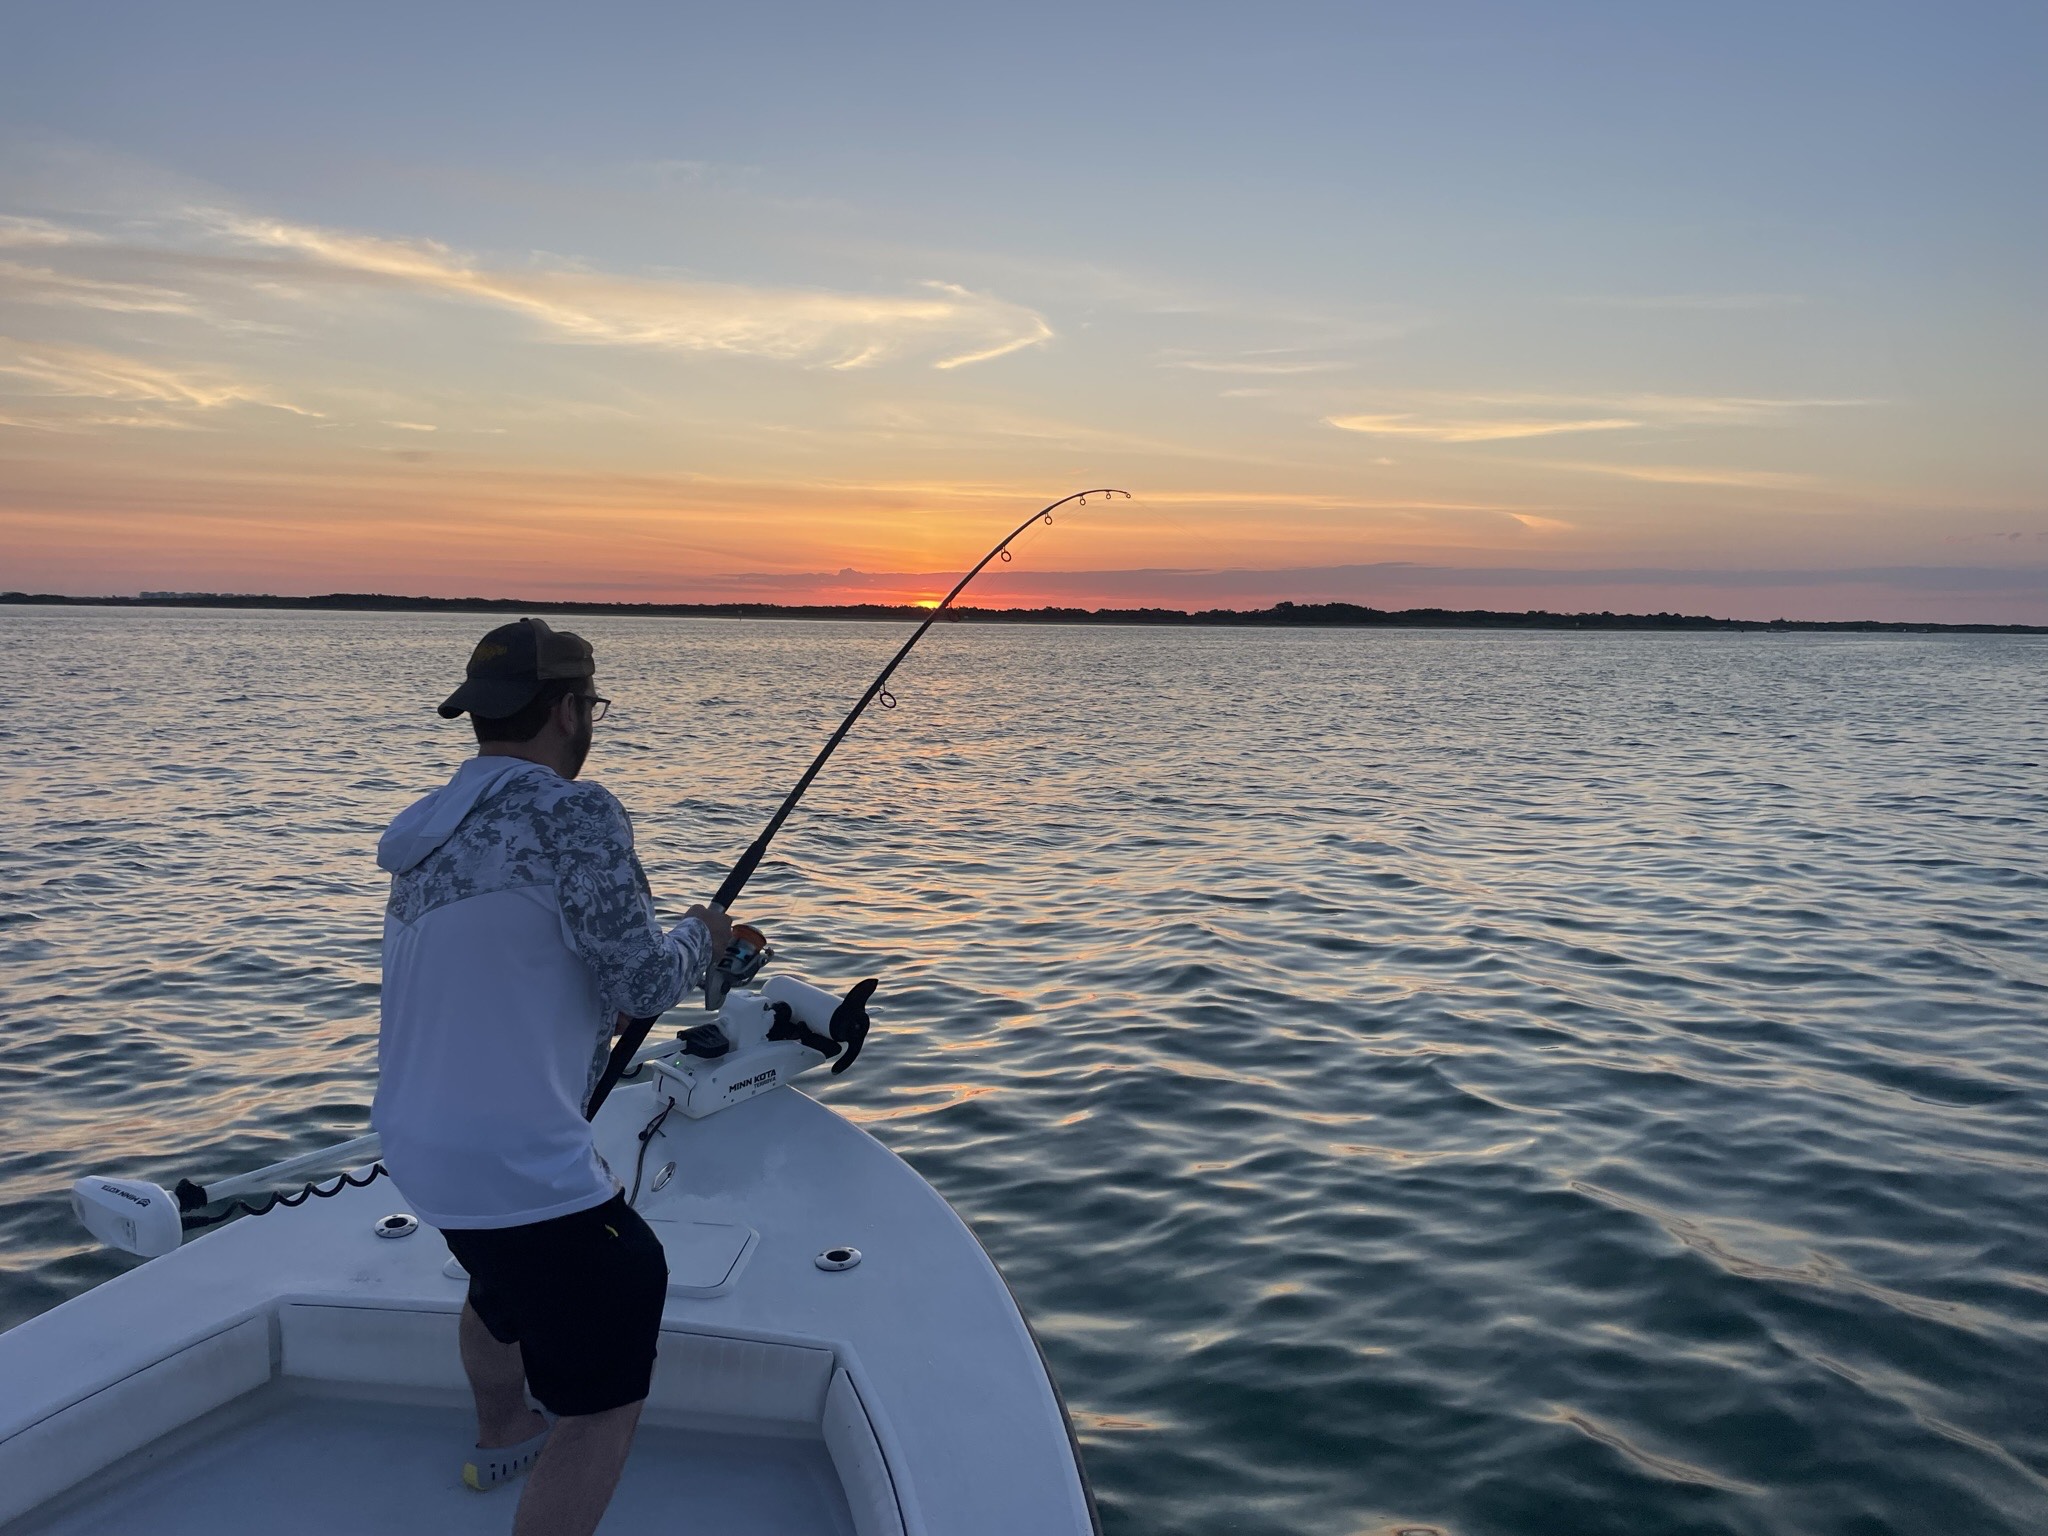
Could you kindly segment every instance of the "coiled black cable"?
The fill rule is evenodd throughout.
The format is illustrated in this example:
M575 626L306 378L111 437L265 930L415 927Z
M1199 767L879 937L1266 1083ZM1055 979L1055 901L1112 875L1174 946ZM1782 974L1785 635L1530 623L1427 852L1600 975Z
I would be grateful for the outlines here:
M365 1188L381 1176L388 1177L388 1172L381 1162L376 1162L361 1179L349 1172L338 1174L331 1185L323 1188L317 1180L309 1182L294 1192L274 1192L255 1205L237 1197L216 1213L204 1214L188 1210L180 1220L185 1231L197 1230L223 1222L238 1214L260 1216L280 1207L297 1207L314 1198L330 1198L347 1188ZM186 1181L181 1183L177 1193L182 1204L185 1199Z

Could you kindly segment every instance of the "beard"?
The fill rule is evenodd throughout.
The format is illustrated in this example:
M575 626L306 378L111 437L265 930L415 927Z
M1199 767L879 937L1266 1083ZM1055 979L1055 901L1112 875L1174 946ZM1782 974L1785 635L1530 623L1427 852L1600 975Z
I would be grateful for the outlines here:
M566 777L572 780L576 779L585 763L593 741L593 723L585 717L567 745L567 760L568 772Z

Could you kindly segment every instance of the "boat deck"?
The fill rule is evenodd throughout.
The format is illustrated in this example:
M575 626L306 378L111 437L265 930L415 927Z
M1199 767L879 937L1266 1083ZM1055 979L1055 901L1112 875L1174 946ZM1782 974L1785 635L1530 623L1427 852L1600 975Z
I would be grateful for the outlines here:
M460 1472L475 1430L468 1410L451 1394L370 1395L281 1382L247 1396L128 1458L126 1468L7 1528L9 1536L202 1536L246 1528L250 1509L288 1511L294 1536L497 1536L509 1529L519 1483L478 1495L461 1484ZM642 1428L603 1528L604 1532L715 1531L725 1536L853 1536L855 1529L829 1455L817 1439L724 1433L651 1425Z
M994 1266L939 1194L870 1136L792 1088L779 1088L700 1120L668 1114L647 1141L641 1211L665 1243L671 1279L649 1407L608 1531L859 1532L861 1536L1084 1536L1095 1527L1062 1407L1026 1324ZM393 1242L378 1235L380 1217L404 1207L395 1186L382 1180L258 1218L231 1221L0 1336L0 1519L47 1531L457 1533L508 1528L513 1494L474 1495L455 1481L472 1433L455 1334L466 1283L430 1227ZM597 1121L598 1143L612 1167L630 1179L656 1108L651 1083L624 1084ZM824 1269L816 1259L839 1246L861 1251L857 1266Z

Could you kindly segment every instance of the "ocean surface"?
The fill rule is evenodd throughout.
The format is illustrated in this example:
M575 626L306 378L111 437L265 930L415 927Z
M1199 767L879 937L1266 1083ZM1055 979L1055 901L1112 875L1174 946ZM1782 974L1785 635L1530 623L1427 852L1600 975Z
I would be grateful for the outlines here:
M906 1157L973 1223L1035 1321L1071 1405L1111 1536L1624 1533L2041 1533L2048 1511L2048 642L2026 638L939 627L821 778L741 903L793 972L830 985L879 974L878 1031L856 1071L814 1089ZM89 1168L157 1179L226 1173L364 1130L372 1085L383 881L371 860L381 826L468 751L466 725L434 716L485 617L1 609L0 765L0 1325L31 1317L122 1268L72 1225L63 1190ZM614 708L586 770L623 798L668 914L708 893L905 631L892 625L585 619Z

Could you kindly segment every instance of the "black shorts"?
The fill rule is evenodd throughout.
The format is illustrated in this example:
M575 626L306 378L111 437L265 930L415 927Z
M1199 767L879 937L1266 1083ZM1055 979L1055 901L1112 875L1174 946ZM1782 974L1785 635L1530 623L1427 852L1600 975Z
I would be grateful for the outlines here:
M588 1415L642 1401L648 1394L669 1273L661 1242L621 1194L593 1209L528 1225L497 1229L449 1229L442 1232L450 1250L470 1276L468 1302L491 1335L501 1343L520 1345L528 1387L542 1406L557 1416Z

